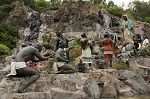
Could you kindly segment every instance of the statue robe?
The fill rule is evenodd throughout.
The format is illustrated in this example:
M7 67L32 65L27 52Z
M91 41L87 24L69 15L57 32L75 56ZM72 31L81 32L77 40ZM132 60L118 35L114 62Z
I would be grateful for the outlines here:
M91 50L88 43L88 39L86 38L82 38L81 41L82 55L82 59L83 63L92 63L92 57Z
M132 37L134 36L133 28L134 24L133 26L133 21L127 18L127 21L123 21L122 24L122 28L123 32L122 30L124 38L126 42L130 43L131 41L133 43Z
M104 48L104 57L110 59L111 59L113 54L112 47L113 43L112 39L104 40L106 39L102 40L102 44Z

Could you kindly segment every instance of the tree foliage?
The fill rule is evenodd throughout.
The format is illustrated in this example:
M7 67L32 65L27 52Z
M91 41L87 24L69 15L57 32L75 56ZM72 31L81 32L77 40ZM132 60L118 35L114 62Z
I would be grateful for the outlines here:
M115 16L121 17L123 13L123 8L119 7L115 5L113 6L112 6L107 9L109 12L111 14Z
M2 44L0 44L0 55L9 55L10 53L10 49L6 46Z
M139 1L134 1L132 2L131 2L129 7L131 7L126 11L129 13L137 20L141 21L148 22L150 23L150 0L149 2Z
M111 7L115 5L113 1L110 0L110 2L109 0L107 6L108 8Z
M17 28L16 28L12 26L6 25L2 25L4 26L0 26L0 44L1 44L5 45L11 49L15 48L16 46L16 44L19 38L18 32Z

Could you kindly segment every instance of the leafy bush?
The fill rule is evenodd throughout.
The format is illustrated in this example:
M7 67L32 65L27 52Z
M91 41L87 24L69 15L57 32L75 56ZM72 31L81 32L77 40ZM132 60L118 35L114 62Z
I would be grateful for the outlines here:
M82 53L80 45L74 45L74 48L70 50L70 59L74 61L77 57L81 56Z
M128 70L129 69L129 65L128 65L122 60L118 60L114 61L112 68L114 69L121 70Z
M100 6L98 7L103 8L107 8L107 5L102 3L98 5Z
M47 43L43 43L42 46L46 49L54 49L53 45L49 43L45 42Z
M10 53L10 49L6 46L2 44L0 44L0 55L9 55Z
M75 2L77 1L75 0L63 0L63 3Z
M11 49L15 48L16 46L16 44L19 38L19 36L17 28L9 25L2 25L4 26L0 26L0 43L4 45L5 45Z
M8 5L10 4L6 4L0 5L0 21L4 20L5 18L9 16L9 14L12 10L13 9L15 4L13 2L12 4Z
M139 54L141 56L145 56L143 57L147 56L150 56L150 45L146 48L140 49Z
M110 7L107 9L110 14L120 17L123 15L123 8L119 7L115 5L115 6Z

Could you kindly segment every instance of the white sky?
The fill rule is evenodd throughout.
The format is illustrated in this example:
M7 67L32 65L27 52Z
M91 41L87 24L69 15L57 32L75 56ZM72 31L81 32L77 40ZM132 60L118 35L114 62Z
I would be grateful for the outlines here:
M121 6L123 3L124 2L125 7L123 8L127 8L128 7L128 3L133 1L135 0L112 0L114 3L115 4L119 6ZM146 1L144 2L150 1L150 0L138 0L141 1ZM106 0L106 2L110 1L111 0ZM82 0L85 1L90 1L88 0ZM51 0L47 0L45 1L49 1Z
M128 3L133 1L135 0L112 0L114 3L115 4L119 6L121 6L124 1L125 7L126 9L128 7ZM150 0L138 0L141 1L146 1L144 2L150 1ZM110 1L111 0L106 0L106 2Z

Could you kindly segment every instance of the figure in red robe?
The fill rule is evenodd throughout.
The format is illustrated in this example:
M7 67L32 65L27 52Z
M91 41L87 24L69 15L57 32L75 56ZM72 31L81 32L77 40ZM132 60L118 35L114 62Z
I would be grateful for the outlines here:
M110 37L109 39L109 34L107 33L104 34L104 39L102 40L102 44L104 48L104 54L105 60L107 64L107 68L109 63L110 67L112 67L112 63L113 49L112 51L113 45L113 41Z

